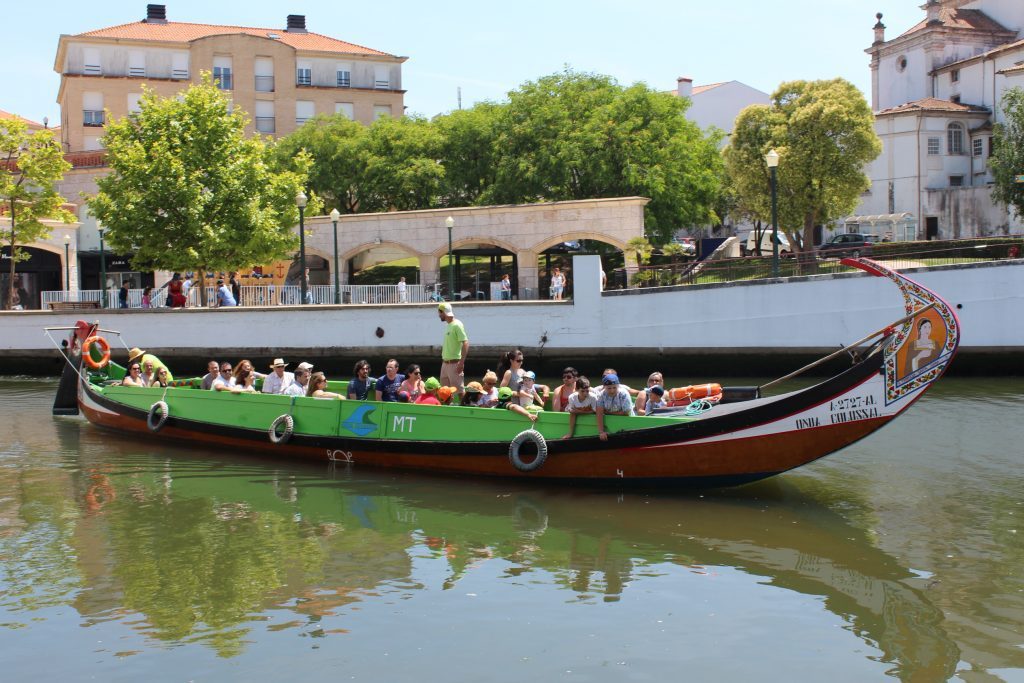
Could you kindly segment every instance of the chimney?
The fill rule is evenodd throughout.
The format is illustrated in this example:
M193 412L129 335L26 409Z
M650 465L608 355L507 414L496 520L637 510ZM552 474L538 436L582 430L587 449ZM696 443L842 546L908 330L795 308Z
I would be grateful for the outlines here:
M677 77L677 96L682 97L692 97L692 85L693 79L688 77Z
M924 8L927 12L927 24L941 24L940 14L941 6L938 0L928 0L928 2Z
M147 15L144 23L155 24L167 24L166 13L166 5L148 4L147 7Z
M287 15L287 25L286 32L293 33L307 33L305 18L305 15Z
M885 42L884 32L886 27L881 20L883 15L879 11L876 15L877 22L874 26L874 44L879 44Z

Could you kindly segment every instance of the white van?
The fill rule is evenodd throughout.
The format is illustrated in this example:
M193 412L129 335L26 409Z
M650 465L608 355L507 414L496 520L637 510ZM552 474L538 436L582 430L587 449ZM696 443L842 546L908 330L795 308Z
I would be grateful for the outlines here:
M741 244L741 250L745 256L757 255L757 248L758 230L751 230L748 234L746 238ZM772 239L772 230L770 226L760 231L760 244L762 256L769 256L773 254ZM780 255L792 253L792 248L788 239L784 232L779 229L777 236L779 245L778 250Z

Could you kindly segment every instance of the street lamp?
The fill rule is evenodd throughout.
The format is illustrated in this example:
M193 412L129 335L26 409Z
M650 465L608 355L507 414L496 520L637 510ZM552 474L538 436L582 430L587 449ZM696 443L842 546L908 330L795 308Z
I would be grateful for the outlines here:
M779 265L777 211L777 169L780 157L776 151L772 148L765 156L765 161L770 171L771 189L771 210L773 255L772 266L772 278L779 278Z
M446 218L445 222L448 232L448 280L449 300L454 300L454 266L452 260L452 232L455 222L453 217L450 216Z
M336 208L331 211L330 215L333 225L334 255L334 301L336 305L340 303L340 294L338 254L338 245L337 226L340 214Z
M300 224L300 257L301 279L301 301L304 305L306 301L308 283L306 277L306 263L304 233L304 210L307 204L308 199L306 195L300 190L295 197L295 202L299 210Z
M98 232L100 243L101 273L100 278L101 300L101 307L105 309L107 306L107 298L108 294L106 286L106 270L105 253L104 236L105 230L99 227Z
M70 268L69 255L70 235L66 233L64 237L65 251L65 300L70 299Z

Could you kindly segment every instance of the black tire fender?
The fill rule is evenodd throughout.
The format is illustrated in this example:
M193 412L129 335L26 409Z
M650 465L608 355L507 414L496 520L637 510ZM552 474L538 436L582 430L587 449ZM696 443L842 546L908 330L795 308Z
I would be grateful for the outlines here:
M275 419L271 424L268 430L269 439L272 443L279 444L287 443L293 433L294 425L294 418L289 414L282 414ZM284 424L284 431L279 433L278 429Z
M519 433L509 444L509 460L516 469L523 472L530 472L539 469L547 459L548 447L543 435L532 428ZM537 448L537 455L532 461L526 462L521 459L519 453L521 445L531 441Z
M162 400L152 404L147 417L147 425L150 430L155 433L160 431L165 424L169 416L169 409L168 404Z

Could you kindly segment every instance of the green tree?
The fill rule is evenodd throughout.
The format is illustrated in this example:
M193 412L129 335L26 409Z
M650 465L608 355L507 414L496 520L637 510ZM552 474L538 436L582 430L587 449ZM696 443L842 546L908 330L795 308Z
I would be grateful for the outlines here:
M360 189L364 181L364 173L367 163L367 127L340 114L317 116L300 127L293 133L278 140L274 145L274 155L278 163L287 166L291 160L304 151L312 158L308 183L310 190L322 198L326 206L337 208L339 212L349 214L359 211Z
M201 84L193 85L177 97L163 99L147 88L138 113L111 123L104 138L111 173L97 182L100 192L89 202L92 213L107 227L107 239L114 250L134 253L133 266L137 269L198 270L202 279L207 271L232 270L288 256L298 240L292 229L298 218L294 197L303 188L311 161L304 153L295 156L289 169L277 169L262 138L243 135L247 119L241 111L230 111L228 100L204 72Z
M680 227L716 222L712 208L719 190L721 160L717 152L717 135L705 135L684 116L688 101L638 84L625 88L606 76L567 71L527 83L512 93L496 142L498 155L494 183L481 199L485 202L499 203L579 199L639 195L651 198L644 218L649 233L658 243L665 242Z
M437 130L424 118L408 117L380 117L370 126L365 139L365 156L366 162L360 200L360 211L367 212L397 210L401 211L433 208L437 205L445 170L438 160L441 144Z
M765 222L770 222L770 186L763 156L774 148L782 157L777 171L780 226L803 226L803 249L813 250L815 225L832 221L851 212L870 183L863 168L881 152L881 143L874 131L874 119L866 100L856 87L842 78L824 81L795 81L781 84L773 95L770 106L755 105L744 110L738 118L730 145L725 154L730 182L741 208Z
M445 171L441 202L446 206L466 206L478 204L485 193L495 183L495 169L498 153L496 141L506 106L485 102L475 105L472 109L455 111L435 118L433 122L440 135L440 158Z
M1016 176L1024 173L1024 89L1016 87L1006 91L1000 104L1004 121L994 126L994 148L988 163L994 178L993 196L996 200L1014 209L1018 216L1024 216L1024 183L1016 183Z
M41 219L48 218L71 222L74 216L60 207L67 201L56 191L56 185L71 166L64 158L60 144L53 137L50 131L29 132L25 123L15 119L0 119L0 212L6 212L10 221L0 229L0 243L8 247L11 255L9 268L8 289L5 300L7 309L15 304L15 281L16 263L30 257L19 247L49 237L49 230Z

